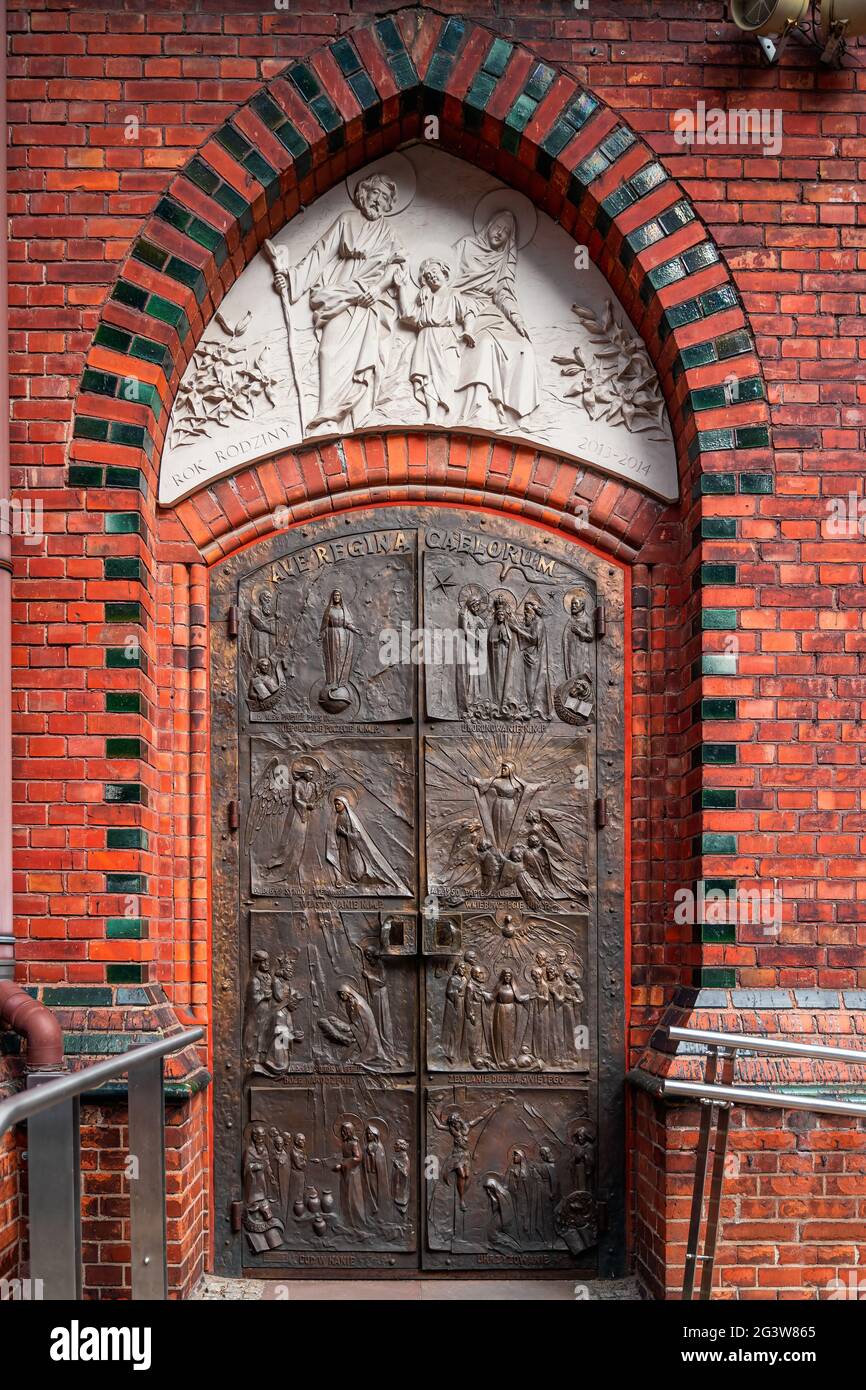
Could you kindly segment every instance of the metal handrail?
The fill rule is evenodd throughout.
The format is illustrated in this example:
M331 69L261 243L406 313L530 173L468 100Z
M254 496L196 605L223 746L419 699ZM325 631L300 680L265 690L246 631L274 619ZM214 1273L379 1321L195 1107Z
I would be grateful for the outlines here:
M698 1265L702 1266L699 1296L704 1301L711 1296L730 1114L733 1105L738 1104L860 1117L866 1116L866 1103L809 1095L799 1095L732 1084L737 1054L746 1052L866 1064L866 1051L815 1044L798 1043L741 1034L668 1026L667 1035L673 1041L705 1044L708 1052L705 1082L665 1078L661 1088L663 1096L700 1099L702 1105L682 1297L685 1302L693 1297ZM710 1172L710 1189L702 1254L698 1253L708 1168ZM718 1072L722 1071L722 1083L715 1083Z
M731 1034L711 1030L687 1029L669 1025L667 1032L671 1040L703 1043L708 1046L731 1048L737 1051L756 1052L786 1056L866 1063L866 1051L819 1044L808 1044L743 1034Z
M126 1173L129 1186L131 1249L131 1288L133 1300L163 1300L167 1298L165 1134L163 1058L203 1039L205 1029L195 1026L58 1078L32 1073L28 1078L29 1089L0 1102L0 1137L15 1123L27 1120L30 1276L37 1297L60 1300L82 1298L80 1123L80 1096L103 1083L128 1073L128 1159Z
M133 1070L144 1063L170 1055L199 1040L204 1036L204 1028L196 1027L138 1047L116 1057L108 1058L56 1079L47 1080L29 1090L18 1093L0 1102L0 1138L14 1125L64 1100L78 1096L109 1080L113 1080Z

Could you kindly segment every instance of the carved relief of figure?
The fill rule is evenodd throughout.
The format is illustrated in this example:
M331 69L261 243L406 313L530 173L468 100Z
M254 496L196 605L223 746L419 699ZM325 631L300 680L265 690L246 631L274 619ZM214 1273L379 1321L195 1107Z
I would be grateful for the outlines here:
M247 644L249 655L255 665L262 659L271 658L276 637L276 618L274 596L270 589L264 589L259 597L258 606L253 602L249 607L248 619L250 627L247 636Z
M251 1130L243 1161L244 1200L248 1210L253 1210L262 1203L268 1201L271 1195L276 1189L276 1184L267 1145L265 1128L261 1125L254 1125Z
M493 1174L484 1180L484 1190L489 1202L490 1220L488 1231L489 1242L492 1246L508 1250L519 1250L520 1246L519 1234L512 1196L507 1186Z
M469 983L466 991L465 1009L464 1050L473 1069L483 1070L493 1066L492 1049L492 1041L485 1009L487 998L485 987L488 973L483 966L475 964L471 967Z
M353 669L355 637L361 635L344 603L342 590L334 589L320 623L319 638L322 644L322 655L326 685L318 700L329 712L339 713L352 703L352 694L349 688Z
M518 1026L522 1021L519 1017L518 1010L529 1002L529 996L518 991L514 982L513 970L505 968L501 971L499 979L493 990L486 995L487 1002L493 1005L492 1022L493 1056L500 1067L511 1069L516 1066L518 1047L521 1038L518 1034Z
M453 1178L461 1211L466 1212L466 1192L472 1173L472 1151L470 1147L471 1131L486 1122L499 1107L500 1102L495 1102L473 1120L468 1120L457 1110L451 1111L443 1122L431 1108L430 1117L436 1129L450 1134L452 1145L450 1153L443 1161L440 1168L440 1181L447 1186Z
M264 1061L265 1068L275 1074L287 1071L291 1064L294 1043L303 1041L303 1032L295 1027L292 1017L293 1011L301 1004L303 996L290 984L295 962L286 956L278 958L273 980L272 1001L275 1008L272 1018L270 1043Z
M593 625L586 611L586 596L581 593L572 597L570 607L570 616L562 635L562 649L563 663L567 678L572 680L582 673L585 659L582 650L585 645L594 641Z
M579 1045L578 1034L581 1017L581 1007L584 1001L584 997L578 973L575 969L564 969L563 976L565 998L563 1008L563 1023L567 1055L574 1060L583 1060L583 1051Z
M263 950L255 950L251 958L251 971L247 983L244 1018L244 1057L248 1064L258 1061L266 1051L273 989L273 982L269 954Z
M269 871L280 870L282 877L296 881L300 879L309 826L313 813L325 789L324 782L317 779L314 766L308 763L300 763L292 768L291 804L284 831L283 854L268 865Z
M306 1136L302 1133L296 1133L292 1140L289 1152L291 1168L289 1197L290 1205L303 1198L305 1184L307 1163Z
M572 1138L570 1162L572 1186L575 1191L591 1192L595 1167L595 1137L586 1126L579 1126Z
M531 1228L532 1182L531 1169L523 1149L515 1148L512 1153L507 1175L507 1186L512 1199L518 1230L521 1236L529 1237Z
M547 634L540 606L528 597L523 604L523 623L519 624L513 617L510 623L519 643L523 680L522 702L529 717L551 718L551 706L552 698L548 664Z
M519 307L516 285L517 257L517 222L508 209L495 213L479 233L462 238L456 245L456 266L453 283L455 291L475 305L472 335L475 344L463 350L455 389L461 399L460 412L462 420L512 426L535 409L540 399L535 354Z
M376 886L400 891L401 887L398 875L374 844L359 818L345 798L337 797L333 800L334 820L328 839L326 859L336 871L339 883L360 886Z
M318 342L318 405L309 430L327 425L347 431L359 426L374 409L387 364L397 313L394 271L406 262L406 254L387 221L397 199L397 186L391 178L379 172L359 180L353 194L354 208L343 213L294 268L289 265L286 247L274 248L278 290L281 278L292 304L307 292Z
M487 704L486 676L487 658L485 640L487 633L483 594L468 586L462 595L458 615L458 630L462 637L456 665L456 695L458 712L466 717L476 713Z
M550 1058L548 1014L550 1001L548 985L545 976L544 969L537 965L530 970L530 977L533 988L533 994L529 1007L529 1023L527 1031L527 1037L532 1055L543 1063L549 1062Z
M410 1197L410 1180L411 1168L408 1142L404 1139L397 1139L394 1146L395 1151L392 1160L391 1195L394 1206L401 1218L405 1220L409 1205Z
M287 1218L290 1208L291 1174L291 1158L286 1143L286 1136L273 1127L270 1132L272 1151L272 1162L279 1198L281 1215L284 1222Z
M284 688L286 667L282 658L278 657L273 659L262 656L257 662L248 684L247 693L249 704L255 709L266 709L271 707Z
M506 600L501 598L494 598L493 615L487 636L489 681L490 697L495 714L505 717L514 717L520 706L519 674L518 668L519 652L517 638L512 629L512 613Z
M547 787L550 783L544 782L533 784L525 781L516 775L514 763L504 760L500 765L499 774L493 777L467 779L474 791L479 813L487 836L501 852L506 852L512 831L516 828L519 814L533 794Z
M454 386L459 366L461 344L474 349L473 327L476 315L473 300L464 297L448 286L451 273L448 264L432 256L422 262L418 271L418 286L402 281L399 293L402 322L417 333L409 370L415 397L424 408L428 421L445 421L451 414L454 396ZM403 273L398 270L395 277L400 282Z
M345 986L338 991L338 998L343 1008L357 1046L359 1063L380 1066L387 1064L387 1059L373 1012L370 1006L357 990L349 986Z
M539 1146L539 1160L532 1165L531 1225L533 1237L548 1246L552 1245L554 1240L554 1210L560 1199L560 1187L555 1163L551 1149L547 1146Z
M378 951L373 947L366 947L363 954L362 976L378 1031L384 1048L392 1056L394 1052L394 1043L387 975Z
M465 1001L469 968L465 961L459 959L455 964L446 986L441 1039L442 1052L448 1061L462 1060L462 1053Z
M379 1213L384 1206L389 1191L387 1157L378 1126L368 1125L365 1129L363 1176L368 1218Z
M355 1134L353 1123L345 1122L340 1127L341 1153L340 1161L332 1167L340 1176L340 1210L343 1221L350 1229L359 1230L365 1226L362 1167L364 1159L361 1143Z

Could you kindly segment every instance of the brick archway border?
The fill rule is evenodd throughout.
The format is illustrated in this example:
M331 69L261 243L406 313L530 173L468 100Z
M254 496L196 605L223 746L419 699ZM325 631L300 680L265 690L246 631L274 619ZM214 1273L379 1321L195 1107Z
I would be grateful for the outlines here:
M680 984L732 985L737 957L734 937L669 926L670 884L733 881L749 862L737 859L735 774L738 744L730 739L737 701L722 696L723 643L751 598L736 557L742 519L760 516L761 497L774 489L766 392L752 334L731 272L682 188L627 122L567 73L479 24L424 7L371 19L285 68L221 125L173 179L136 239L100 315L79 387L65 490L50 503L86 514L90 590L105 622L89 629L104 654L94 688L105 691L105 758L89 762L82 781L90 841L88 915L105 919L105 939L93 942L77 979L127 986L169 983L175 1003L207 1019L207 869L203 846L207 811L207 567L275 528L370 502L438 501L498 509L574 534L631 567L632 595L633 930L642 940L633 969L633 1050L646 1045L659 1010ZM667 507L627 484L538 450L464 435L411 433L354 437L281 455L217 481L168 511L155 505L159 459L176 390L207 322L265 239L351 171L430 131L430 117L438 122L436 144L521 190L586 248L646 344L667 401L679 460L680 506ZM130 893L141 903L138 915L121 922ZM41 972L34 955L35 980L65 978ZM94 805L93 785L100 780L105 796Z

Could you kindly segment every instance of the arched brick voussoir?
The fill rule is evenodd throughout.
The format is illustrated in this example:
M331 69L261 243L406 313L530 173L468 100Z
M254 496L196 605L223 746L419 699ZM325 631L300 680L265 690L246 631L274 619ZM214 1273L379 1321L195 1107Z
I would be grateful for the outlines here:
M224 295L263 244L300 210L353 170L410 140L430 134L429 117L437 118L436 143L523 191L587 249L647 347L665 393L678 442L682 495L687 499L706 467L748 468L747 450L766 450L769 443L765 391L743 305L721 254L685 194L650 148L620 116L568 74L474 22L419 6L368 21L302 59L293 61L215 130L169 185L133 246L103 311L92 343L77 403L72 458L77 466L105 465L105 448L141 449L140 471L151 490L167 421L185 365ZM692 417L712 409L712 426L705 430ZM735 384L742 376L750 382L742 394ZM100 467L94 468L93 486L100 486Z
M189 560L213 564L254 540L296 524L359 506L438 502L457 507L480 507L506 512L553 527L630 564L659 521L675 510L623 482L532 448L463 435L390 432L345 438L338 444L311 447L258 462L191 495L177 505L174 513L190 540Z

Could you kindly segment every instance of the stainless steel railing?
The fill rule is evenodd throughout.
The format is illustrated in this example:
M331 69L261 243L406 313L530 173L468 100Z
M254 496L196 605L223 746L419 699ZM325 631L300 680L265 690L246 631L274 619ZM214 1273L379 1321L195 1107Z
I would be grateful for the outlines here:
M127 1173L130 1201L132 1299L145 1301L164 1300L167 1296L163 1059L202 1038L205 1030L197 1026L54 1079L41 1080L32 1073L28 1089L0 1102L0 1137L19 1122L27 1121L30 1281L42 1280L42 1297L60 1300L81 1299L82 1289L80 1132L80 1097L106 1082L128 1075L128 1154Z
M666 1030L671 1041L701 1044L708 1049L705 1080L701 1082L665 1078L661 1091L665 1097L699 1099L702 1105L688 1241L684 1270L682 1299L689 1302L693 1296L698 1264L701 1268L699 1299L706 1300L711 1297L731 1107L738 1104L860 1117L866 1116L866 1104L830 1097L795 1094L731 1085L737 1054L746 1052L866 1064L866 1051L815 1044L798 1043L761 1037L671 1026ZM699 1249L708 1171L710 1183L702 1254Z

